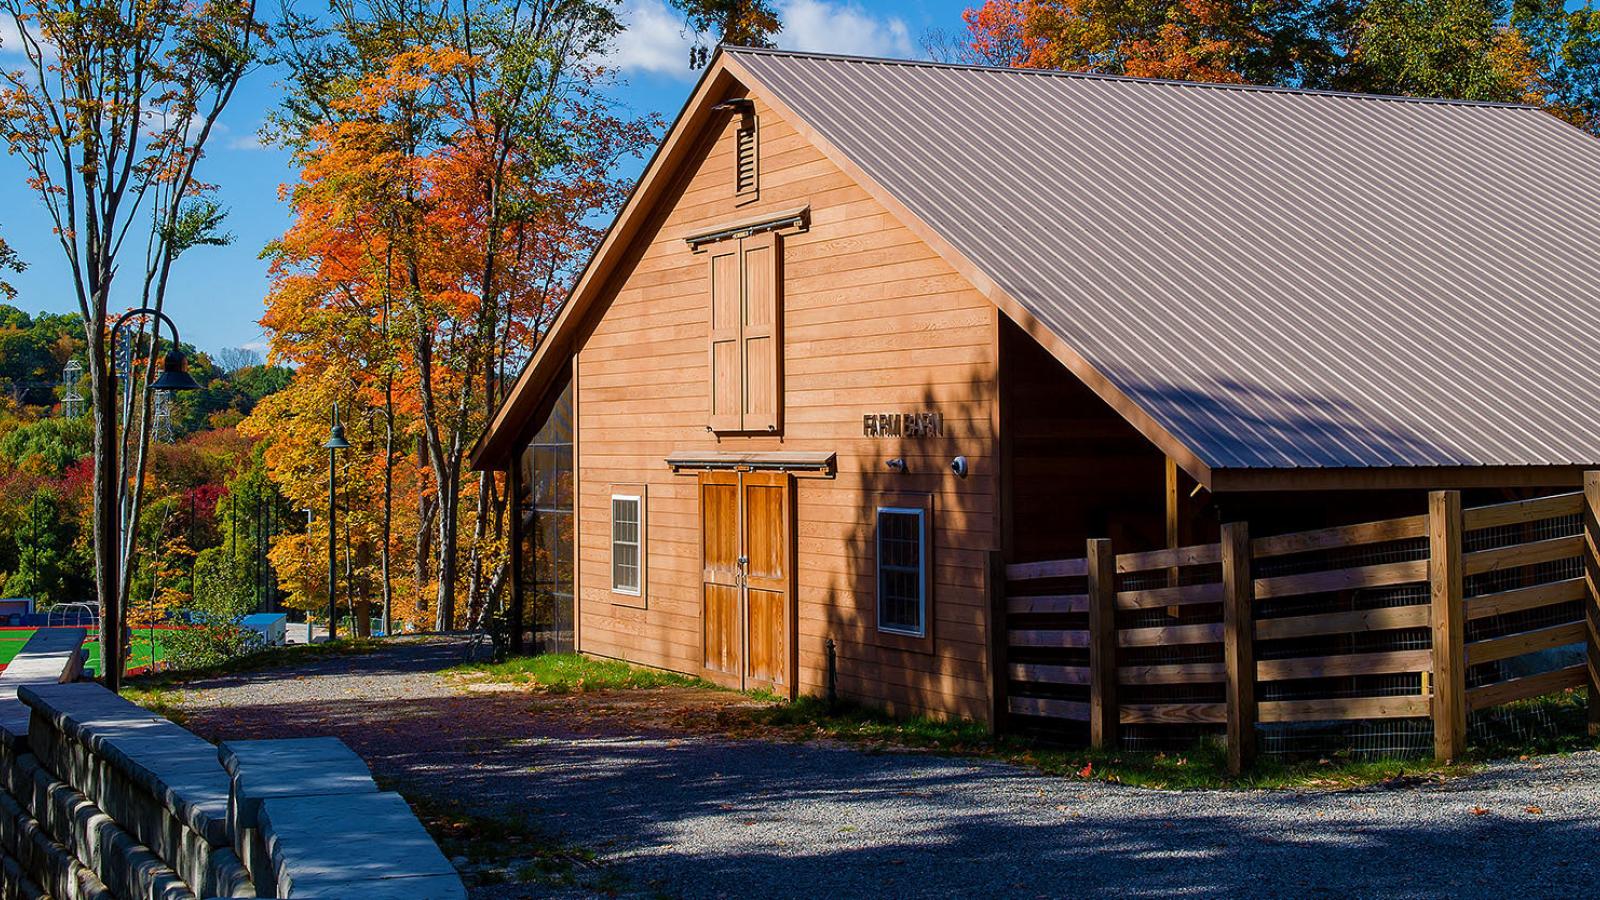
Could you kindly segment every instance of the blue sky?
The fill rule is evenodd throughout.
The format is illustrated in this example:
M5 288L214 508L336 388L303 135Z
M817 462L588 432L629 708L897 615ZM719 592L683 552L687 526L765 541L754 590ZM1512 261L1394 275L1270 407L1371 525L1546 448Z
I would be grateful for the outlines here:
M261 144L256 135L267 111L278 103L280 73L265 68L250 74L223 118L199 177L219 186L220 198L230 210L228 227L238 238L231 247L196 249L178 261L166 304L185 340L205 350L242 345L264 350L266 338L258 324L268 280L260 250L288 226L288 208L280 199L281 187L296 177L285 152ZM962 10L977 0L916 0L898 3L881 0L776 0L785 28L778 45L792 49L904 57L921 55L919 39L929 28L958 29ZM623 0L621 14L630 27L612 49L612 61L626 75L626 84L614 92L618 102L638 113L653 111L675 116L697 74L686 69L690 38L682 32L681 19L660 0ZM68 312L77 309L61 252L42 207L23 183L24 170L15 157L3 156L0 165L0 232L31 266L26 273L10 279L20 292L13 304L29 311ZM112 300L113 308L133 305L143 253L136 253L123 265L119 280L123 293ZM15 64L14 46L0 30L0 65Z

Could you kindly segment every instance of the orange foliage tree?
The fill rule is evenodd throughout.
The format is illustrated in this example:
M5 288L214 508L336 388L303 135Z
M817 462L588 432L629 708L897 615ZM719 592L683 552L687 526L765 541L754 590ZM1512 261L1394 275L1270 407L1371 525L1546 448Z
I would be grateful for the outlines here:
M1600 132L1600 19L1591 6L1569 11L1561 0L1520 0L1514 6L1504 0L1264 0L989 0L965 12L966 41L952 53L963 60L989 64L1223 83L1243 83L1540 104L1591 131Z
M510 370L526 358L564 300L566 287L600 235L598 223L624 196L613 164L649 145L656 123L619 117L599 91L608 75L589 63L619 27L606 5L547 0L532 4L427 7L404 0L352 9L330 30L311 20L290 20L289 61L297 78L279 125L302 166L301 182L289 194L295 221L272 250L274 281L265 318L273 358L297 366L289 389L259 406L243 428L268 440L268 470L294 502L317 509L327 479L321 450L332 402L351 410L350 429L358 448L343 461L350 491L346 556L354 583L370 583L386 611L394 610L397 584L413 594L417 611L433 606L433 626L445 629L477 621L506 579L504 486L489 475L467 478L464 457L508 385ZM305 578L292 580L291 595L311 607L316 588ZM392 561L409 551L415 569L403 576Z
M1218 82L1238 82L1266 77L1273 68L1291 68L1296 54L1310 54L1313 44L1297 31L1305 26L1280 3L1251 4L1226 0L991 0L964 13L973 57L990 64Z

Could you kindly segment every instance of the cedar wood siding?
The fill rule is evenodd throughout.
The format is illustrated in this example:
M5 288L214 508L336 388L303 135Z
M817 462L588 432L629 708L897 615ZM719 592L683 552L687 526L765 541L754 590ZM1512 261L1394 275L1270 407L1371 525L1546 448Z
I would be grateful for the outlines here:
M738 204L733 183L736 117L717 118L617 270L579 334L576 357L578 505L578 643L582 652L691 673L701 670L701 572L697 478L669 470L664 457L690 451L836 451L836 477L795 476L798 688L803 695L825 691L824 639L837 642L840 693L900 712L988 717L986 551L997 546L995 404L998 311L992 304L791 126L758 100L760 185L758 200ZM708 433L710 304L707 254L692 252L682 238L734 220L810 204L810 230L782 236L783 402L781 435L722 437ZM931 652L894 648L877 636L872 512L880 496L893 503L902 491L933 494ZM646 587L642 600L610 592L609 498L614 485L646 485ZM862 416L870 412L941 411L946 436L911 441L863 438ZM955 455L966 455L971 472L962 480L949 470ZM891 457L905 457L909 471L897 475L884 465Z

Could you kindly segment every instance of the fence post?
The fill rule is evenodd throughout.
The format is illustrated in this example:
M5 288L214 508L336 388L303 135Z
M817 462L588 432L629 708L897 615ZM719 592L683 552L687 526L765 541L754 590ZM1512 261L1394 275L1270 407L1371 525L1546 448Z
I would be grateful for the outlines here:
M1586 606L1587 636L1586 640L1588 683L1587 697L1588 731L1591 736L1600 736L1600 471L1586 471L1584 477L1585 510L1584 515L1585 546L1583 555L1585 576L1588 587Z
M1252 763L1256 752L1256 668L1253 642L1254 630L1254 586L1252 570L1252 554L1248 522L1224 522L1221 531L1221 556L1224 599L1223 620L1227 697L1227 748L1230 773L1239 774Z
M1090 686L1090 743L1096 748L1117 746L1120 715L1117 694L1117 659L1118 637L1115 614L1116 593L1115 558L1110 539L1090 539L1087 543L1087 574Z
M1009 673L1007 655L1009 641L1008 634L1008 607L1006 595L1007 580L1004 554L999 549L988 552L988 576L990 607L989 631L990 649L991 733L998 734L1005 730L1008 712L1008 689Z
M1428 520L1429 542L1430 621L1432 634L1433 698L1432 703L1435 755L1441 761L1461 758L1466 746L1466 681L1464 639L1465 612L1463 599L1462 532L1462 507L1460 491L1434 491L1429 494Z

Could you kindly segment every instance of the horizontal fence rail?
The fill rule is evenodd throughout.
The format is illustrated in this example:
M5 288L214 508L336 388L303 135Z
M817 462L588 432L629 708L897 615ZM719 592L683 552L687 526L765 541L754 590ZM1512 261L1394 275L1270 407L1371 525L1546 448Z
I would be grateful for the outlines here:
M1247 766L1264 731L1390 720L1432 740L1435 756L1454 759L1464 751L1472 716L1483 710L1585 685L1596 695L1587 659L1600 659L1600 613L1593 586L1600 583L1600 473L1587 473L1584 491L1463 509L1459 492L1431 493L1428 513L1294 533L1252 537L1245 522L1225 523L1220 542L1116 555L1106 540L1090 540L1085 557L995 566L996 614L1003 614L1005 640L997 641L997 714L1082 729L1091 744L1131 746L1209 733L1225 735L1233 768Z

